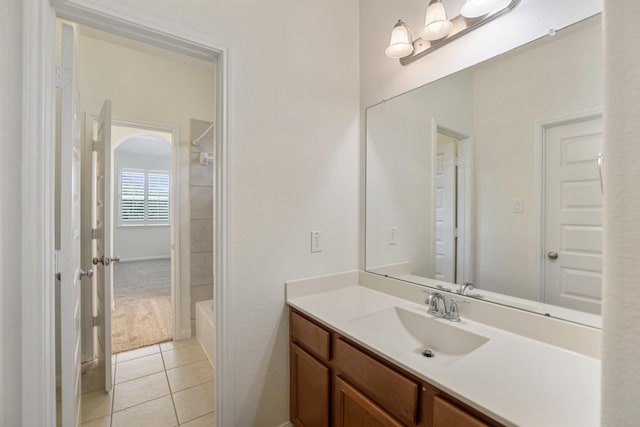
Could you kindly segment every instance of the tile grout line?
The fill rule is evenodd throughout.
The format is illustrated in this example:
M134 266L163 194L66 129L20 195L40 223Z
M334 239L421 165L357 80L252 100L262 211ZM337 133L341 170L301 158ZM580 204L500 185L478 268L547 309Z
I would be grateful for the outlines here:
M165 377L166 379L169 390L169 394L171 398L172 403L177 424L178 427L180 426L180 420L179 420L177 411L174 399L173 393L170 382L168 377L166 365L164 360L164 356L161 347L161 352L160 352L164 368Z

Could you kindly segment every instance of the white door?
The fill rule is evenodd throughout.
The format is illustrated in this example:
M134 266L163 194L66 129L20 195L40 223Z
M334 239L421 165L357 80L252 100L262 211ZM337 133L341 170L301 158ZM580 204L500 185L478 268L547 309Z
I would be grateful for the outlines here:
M60 168L60 246L59 261L60 283L61 385L61 422L63 427L74 427L79 425L81 386L81 344L80 335L81 313L80 309L82 276L80 267L81 241L80 191L81 131L79 116L79 95L74 66L74 28L63 23L62 28L62 45L61 64L58 70L58 75L61 99L60 110Z
M112 387L111 342L111 284L113 279L112 274L111 219L111 101L106 100L94 125L93 140L94 138L93 149L95 153L94 166L95 194L92 198L95 202L92 207L92 217L95 221L92 227L96 230L92 237L93 257L97 282L97 299L96 303L98 324L97 337L97 355L100 365L104 364L105 380L105 390L110 391Z
M456 159L457 155L456 142L454 138L438 133L436 152L435 173L435 263L434 278L455 284L456 280L456 203L457 199L456 184Z
M596 156L603 150L602 127L602 118L591 118L545 129L545 205L544 278L545 302L552 304L599 314L600 310L602 289L602 197Z

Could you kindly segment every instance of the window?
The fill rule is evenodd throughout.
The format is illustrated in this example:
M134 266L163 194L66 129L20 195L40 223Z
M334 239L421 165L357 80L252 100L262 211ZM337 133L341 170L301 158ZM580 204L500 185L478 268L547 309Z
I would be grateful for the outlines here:
M166 172L122 168L120 175L120 220L122 224L150 225L157 224L168 224L170 219L170 174Z

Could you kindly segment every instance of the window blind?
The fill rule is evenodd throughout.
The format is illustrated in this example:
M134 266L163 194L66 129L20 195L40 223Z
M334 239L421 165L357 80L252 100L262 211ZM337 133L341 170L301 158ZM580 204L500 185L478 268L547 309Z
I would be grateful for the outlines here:
M143 222L145 218L145 175L144 171L140 171L123 169L121 173L121 218L122 222Z
M168 222L170 206L169 202L170 190L170 178L169 174L158 172L148 172L147 215L147 219L151 222Z

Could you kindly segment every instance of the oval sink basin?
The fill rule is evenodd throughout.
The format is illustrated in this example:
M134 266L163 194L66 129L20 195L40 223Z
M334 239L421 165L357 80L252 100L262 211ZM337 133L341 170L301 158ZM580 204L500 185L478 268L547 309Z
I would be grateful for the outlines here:
M351 322L357 333L373 345L395 353L399 350L405 349L411 352L422 355L425 350L430 350L433 357L424 358L432 363L447 366L464 357L488 342L488 338L467 331L446 323L448 321L419 314L399 307L391 307L353 319Z

